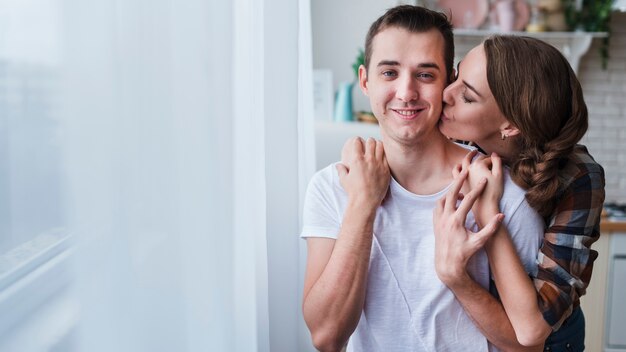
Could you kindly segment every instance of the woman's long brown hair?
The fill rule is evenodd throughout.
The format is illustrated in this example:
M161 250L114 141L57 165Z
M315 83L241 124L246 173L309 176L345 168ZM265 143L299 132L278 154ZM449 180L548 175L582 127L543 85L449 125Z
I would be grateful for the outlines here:
M487 59L487 77L489 86L500 109L507 119L520 130L519 146L521 151L518 160L511 160L511 176L516 183L527 190L526 198L530 205L546 218L552 214L556 205L556 196L563 181L559 178L559 168L588 129L588 114L580 83L565 57L554 47L538 39L519 36L494 36L484 41L484 48Z

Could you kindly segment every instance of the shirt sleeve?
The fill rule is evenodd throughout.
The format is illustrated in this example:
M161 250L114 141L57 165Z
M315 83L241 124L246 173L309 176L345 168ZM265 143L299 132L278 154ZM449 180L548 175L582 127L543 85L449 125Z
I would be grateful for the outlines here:
M537 257L542 235L544 231L544 222L534 209L523 199L514 210L505 210L503 214L506 214L504 224L505 225L525 270L530 275L534 275L537 271L536 257Z
M604 198L604 174L602 168L596 164L596 170L579 175L572 181L559 198L556 209L544 236L537 260L537 274L533 277L538 293L539 306L547 323L556 331L579 303L579 297L583 295L590 281L594 261L598 255L597 251L591 249L591 245L599 238L600 232L599 226Z
M541 217L530 205L525 198L526 191L515 184L510 177L510 173L508 168L504 168L505 177L504 192L500 204L501 211L505 216L503 224L506 228L509 234L517 252L520 260L526 272L532 275L536 273L537 267L536 260L545 229L545 222Z
M315 237L320 237L336 239L339 233L341 224L341 220L339 208L340 201L340 197L343 192L336 179L336 170L334 164L315 174L309 183L305 197L303 209L303 226L300 238Z

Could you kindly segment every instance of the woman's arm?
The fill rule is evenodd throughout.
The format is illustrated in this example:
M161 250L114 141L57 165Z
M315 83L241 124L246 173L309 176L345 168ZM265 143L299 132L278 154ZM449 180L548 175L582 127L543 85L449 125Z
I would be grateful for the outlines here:
M466 270L467 262L476 251L480 249L491 235L497 230L502 219L502 214L496 215L479 233L473 233L465 228L465 220L468 212L485 186L485 182L479 182L473 190L464 196L458 209L455 202L459 197L460 188L467 175L467 169L458 174L448 194L438 202L433 215L435 233L436 271L439 277L453 292L465 310L489 341L502 350L513 351L537 351L542 349L543 341L532 347L527 347L519 344L514 329L501 304L486 290L477 283L468 275Z
M543 351L543 341L535 346L525 346L519 343L517 339L516 333L501 303L491 294L465 273L463 277L459 277L449 281L448 287L452 290L456 297L475 324L490 342L501 350L506 351Z
M590 248L600 235L599 225L605 194L604 170L585 151L572 155L572 159L562 172L565 179L570 180L558 200L555 211L543 240L538 261L538 272L534 279L535 286L538 290L539 306L546 320L556 331L572 311L572 307L584 293L590 281L594 262L598 253Z
M485 247L489 260L489 265L505 311L515 331L518 340L522 345L531 346L543 343L552 330L543 317L537 301L537 292L522 264L515 247L506 228L502 225L498 231L487 243ZM485 223L495 214L499 213L499 202L503 189L503 175L501 159L494 154L489 158L477 161L470 166L465 160L464 167L469 168L473 179L479 177L488 179L485 194L474 206L474 214L479 225Z
M515 248L505 227L501 227L500 231L487 243L485 247L489 260L490 267L501 301L515 331L518 340L522 345L529 346L543 343L552 331L540 311L537 299L537 292L532 281L524 269Z

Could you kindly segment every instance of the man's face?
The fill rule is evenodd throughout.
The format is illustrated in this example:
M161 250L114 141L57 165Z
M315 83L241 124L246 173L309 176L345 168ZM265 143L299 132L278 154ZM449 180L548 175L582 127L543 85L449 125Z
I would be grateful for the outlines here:
M367 72L363 66L359 70L360 85L363 92L369 97L372 110L379 122L384 139L406 145L414 144L434 133L439 133L436 126L441 114L442 102L442 93L447 81L444 57L444 38L437 30L419 33L413 33L398 27L389 27L378 33L373 39L371 60Z

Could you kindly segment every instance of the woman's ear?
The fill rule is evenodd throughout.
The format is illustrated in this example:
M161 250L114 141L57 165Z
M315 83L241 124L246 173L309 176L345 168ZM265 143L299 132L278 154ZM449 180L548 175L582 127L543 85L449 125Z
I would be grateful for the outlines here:
M507 137L510 137L515 136L520 134L520 130L509 122L507 120L507 122L503 124L500 128L500 130L501 134Z
M367 96L368 96L368 92L367 83L368 83L367 78L367 71L364 65L360 65L359 68L359 85L363 93Z

